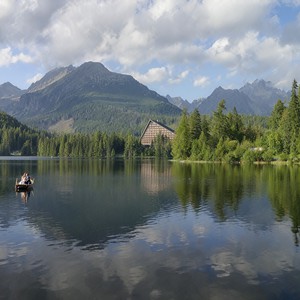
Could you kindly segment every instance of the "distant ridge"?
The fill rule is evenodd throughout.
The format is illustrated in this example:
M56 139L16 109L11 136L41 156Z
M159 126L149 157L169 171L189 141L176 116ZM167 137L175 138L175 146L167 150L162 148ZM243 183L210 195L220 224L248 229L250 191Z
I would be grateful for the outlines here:
M253 104L250 98L245 94L236 89L235 90L229 89L223 89L222 87L218 87L218 88L214 90L212 94L203 101L198 107L199 111L203 114L209 114L216 110L219 102L224 99L226 101L226 105L227 111L232 111L234 107L237 109L238 113L241 113L250 115L255 113L253 108Z
M15 99L21 96L24 92L25 91L23 91L9 82L7 82L0 85L0 99Z
M290 98L290 92L286 92L274 87L271 82L267 82L263 80L256 80L252 83L248 83L239 89L226 89L219 87L214 90L211 95L206 98L200 100L195 100L191 103L179 97L173 97L167 96L170 102L181 108L185 107L189 113L196 108L203 114L211 114L216 108L219 102L224 99L226 103L227 110L229 111L236 107L237 111L242 114L253 115L270 115L274 106L279 99L288 102Z

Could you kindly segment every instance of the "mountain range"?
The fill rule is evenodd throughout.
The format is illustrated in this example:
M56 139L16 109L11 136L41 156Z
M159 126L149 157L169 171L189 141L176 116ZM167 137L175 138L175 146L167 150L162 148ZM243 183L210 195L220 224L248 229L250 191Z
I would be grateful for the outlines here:
M108 132L135 132L139 134L150 118L158 119L171 126L181 114L181 110L166 99L135 80L132 76L111 72L100 63L88 62L76 68L72 66L56 69L49 72L40 80L32 85L20 95L19 90L15 89L19 96L17 101L12 101L11 93L4 93L4 89L4 85L0 86L0 91L3 91L3 96L0 100L0 108L20 121L30 126L54 131L77 132L90 132L98 130ZM10 100L10 106L6 103Z
M61 132L90 132L98 130L106 132L131 132L139 134L150 119L158 120L171 127L177 122L183 108L185 108L190 112L197 108L203 114L210 114L216 110L218 104L223 98L226 102L227 111L231 111L235 106L239 114L258 115L269 115L278 99L288 101L291 94L273 87L271 83L263 80L257 80L252 83L248 83L239 89L225 89L221 87L216 88L209 97L195 100L191 103L179 97L172 97L168 95L164 97L149 89L129 75L111 72L100 63L92 62L87 62L78 67L70 66L55 69L49 72L40 80L33 84L26 90L21 90L8 82L0 85L0 109L27 125L37 128Z
M279 99L288 103L291 93L274 87L271 82L262 80L256 80L252 83L248 83L239 89L225 89L220 86L213 91L211 95L206 98L202 98L195 100L191 103L179 97L173 97L167 96L168 101L182 109L185 108L189 112L193 111L195 108L199 110L201 114L210 114L215 111L220 101L225 99L227 111L231 111L235 107L240 114L266 116L271 114L274 106Z

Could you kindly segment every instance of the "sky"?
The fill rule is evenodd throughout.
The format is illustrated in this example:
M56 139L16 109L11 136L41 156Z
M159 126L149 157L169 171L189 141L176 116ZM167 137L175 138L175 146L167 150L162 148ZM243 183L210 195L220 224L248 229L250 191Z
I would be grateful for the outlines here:
M0 83L9 82L22 89L26 89L52 69L69 65L78 66L87 61L101 62L111 71L131 75L140 82L162 95L179 96L189 101L209 96L218 85L224 88L238 88L257 79L270 80L275 87L290 91L294 79L300 82L300 0L121 0L0 0Z

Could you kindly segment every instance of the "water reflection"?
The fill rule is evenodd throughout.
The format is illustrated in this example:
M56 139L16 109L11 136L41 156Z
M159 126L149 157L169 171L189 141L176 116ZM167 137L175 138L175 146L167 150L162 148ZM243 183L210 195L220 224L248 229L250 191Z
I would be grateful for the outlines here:
M156 160L152 161L148 160L141 163L141 180L146 192L156 194L162 191L169 189L171 184L171 169L168 161L164 160Z
M295 244L299 246L300 213L300 170L298 165L289 167L280 166L276 168L268 169L268 174L265 175L269 177L268 184L268 192L269 198L275 210L278 220L283 220L285 216L289 216L292 222L291 230L294 235Z
M18 193L20 194L20 195L23 203L26 204L27 204L29 198L31 193L31 191L23 191Z
M210 212L218 221L223 222L235 218L253 222L253 218L263 226L269 222L272 217L271 212L267 208L271 204L277 216L277 221L281 221L288 216L292 220L291 230L294 236L295 244L299 246L300 206L300 178L298 166L241 166L206 164L193 164L171 163L160 160L127 161L66 160L50 160L25 161L23 165L21 161L0 161L0 171L4 178L0 186L3 193L9 193L16 174L20 174L21 170L28 169L33 175L38 174L36 197L30 204L30 220L34 221L36 211L39 222L41 215L47 215L46 220L53 219L53 224L49 227L60 226L67 236L77 239L83 244L92 245L107 241L110 236L115 236L129 232L145 221L145 217L155 215L162 209L175 205L177 196L184 210L191 206L198 213L203 209ZM265 207L265 211L253 210L259 198L261 207ZM24 193L21 198L23 202L27 203L30 194ZM46 234L51 234L48 229Z
M36 179L34 192L24 206L19 193L16 199L13 189L16 173L26 168L20 162L2 163L2 173L6 173L11 190L2 187L0 199L0 291L5 299L21 298L26 299L42 298L57 299L200 299L224 299L224 295L229 299L298 299L300 295L298 282L300 274L300 253L294 245L298 245L299 231L299 173L297 167L251 166L239 166L204 164L184 164L164 161L146 160L139 161L59 160L33 161L27 168Z
M34 201L30 201L29 222L38 225L48 239L53 240L61 236L65 239L78 240L77 245L90 250L102 248L109 239L116 236L129 234L137 226L144 223L151 216L156 214L166 205L176 202L174 195L170 190L170 168L158 163L152 164L151 160L140 163L132 161L126 161L50 160L48 161L38 161L37 170L38 175L36 185ZM161 196L161 199L153 198L153 194ZM166 197L167 193L172 196Z
M172 175L177 179L175 189L183 207L192 206L195 211L199 211L202 206L212 206L213 214L217 215L220 221L225 221L234 214L238 219L243 212L238 212L242 201L245 201L250 198L258 199L267 194L271 204L276 212L277 220L281 221L288 216L292 222L291 230L294 235L295 245L299 246L300 206L300 177L299 166L279 166L255 165L251 166L227 165L201 164L190 164L174 163L172 166Z
M213 202L214 211L222 222L227 219L226 209L229 208L234 212L238 210L240 201L245 197L253 195L258 196L263 185L260 174L261 170L262 169L251 166L244 168L234 165L196 164L190 164L174 163L172 166L172 173L175 178L177 178L177 183L175 187L176 191L183 206L191 205L195 210L199 210L203 204L207 204L208 201Z

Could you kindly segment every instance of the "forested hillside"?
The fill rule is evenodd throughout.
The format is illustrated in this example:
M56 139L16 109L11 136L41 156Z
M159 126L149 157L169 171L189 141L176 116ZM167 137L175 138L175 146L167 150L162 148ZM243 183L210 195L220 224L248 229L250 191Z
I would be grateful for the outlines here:
M47 74L38 82L31 86L27 92L21 96L20 101L8 112L24 123L37 128L59 132L78 132L85 133L99 131L110 133L117 132L139 134L150 118L157 119L171 126L175 124L182 111L166 99L137 81L131 76L112 72L105 68L101 63L87 62L76 68L72 67L58 69ZM69 124L68 131L64 125Z
M37 131L33 130L17 121L16 119L3 112L0 112L0 155L10 155L14 153L24 155L37 155L37 150L38 140L44 133Z

